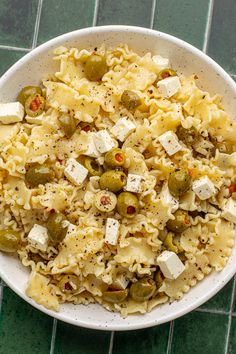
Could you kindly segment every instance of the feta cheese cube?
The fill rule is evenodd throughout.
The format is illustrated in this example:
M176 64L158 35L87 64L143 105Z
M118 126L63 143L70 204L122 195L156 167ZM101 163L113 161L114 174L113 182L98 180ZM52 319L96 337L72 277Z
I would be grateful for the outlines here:
M111 131L114 136L119 140L123 143L128 136L130 134L136 129L136 127L131 120L130 120L126 117L122 117L124 118L119 119L116 123L112 128Z
M184 265L179 258L174 252L168 251L163 251L157 258L157 262L164 276L169 279L175 279L185 270L185 266Z
M139 175L132 174L128 174L127 178L127 182L125 188L125 190L129 192L140 193L141 191L141 183L143 179L143 177Z
M204 200L205 200L211 197L215 193L215 189L214 185L210 179L209 180L208 176L204 176L198 179L193 182L192 189L199 199Z
M74 158L70 158L67 163L67 167L65 168L64 173L68 180L72 183L76 185L81 185L84 181L86 178L88 174L88 170L82 165L75 160Z
M224 209L222 213L222 217L231 222L236 223L236 200L234 200L231 198L229 199L228 199L225 205Z
M167 184L165 184L162 189L160 196L161 200L163 203L171 208L171 212L173 213L179 208L179 204L178 200L173 197L170 192Z
M118 238L119 234L119 227L120 225L118 220L111 218L107 218L105 234L105 242L111 245L116 245L117 243Z
M158 81L157 86L160 92L163 96L167 98L171 97L178 92L178 91L181 87L180 81L178 77L176 76L172 76L174 77L169 77L162 80Z
M95 145L97 149L100 153L105 153L115 147L115 143L109 134L106 130L102 130L94 134L94 139Z
M154 55L152 58L152 59L155 63L157 65L161 68L164 69L164 68L168 68L169 66L169 59L161 56L159 55Z
M28 235L28 240L31 245L40 250L44 252L47 250L48 244L48 240L49 238L47 228L37 224L34 224L33 228L30 231Z
M170 131L168 131L160 136L159 137L159 141L160 143L166 151L169 156L170 154L170 156L181 150L182 150L182 148L181 144L180 144L177 136L174 132Z
M0 122L3 124L9 124L18 122L23 120L24 114L24 109L23 105L19 102L12 102L10 103L0 103Z
M45 115L44 111L42 114L36 117L32 117L28 115L25 116L26 121L31 124L42 124L42 121Z
M91 133L87 133L88 141L84 155L91 157L100 157L101 155L99 151L97 149L94 140L94 135L97 133L93 133L93 132Z

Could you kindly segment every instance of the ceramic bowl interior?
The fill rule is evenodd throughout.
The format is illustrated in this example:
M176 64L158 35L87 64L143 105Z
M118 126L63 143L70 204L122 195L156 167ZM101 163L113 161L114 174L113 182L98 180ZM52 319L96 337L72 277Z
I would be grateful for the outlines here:
M38 84L41 78L58 70L58 63L53 61L52 50L60 45L69 46L75 46L80 49L87 48L93 48L103 44L107 46L114 46L122 43L126 43L141 55L150 52L169 58L171 64L179 73L184 75L196 74L199 78L199 86L213 94L217 93L223 95L223 103L226 109L235 120L236 108L236 84L222 68L207 56L197 49L183 41L169 35L155 31L137 27L117 26L106 26L85 29L72 32L58 37L40 46L18 61L0 80L0 102L7 102L15 99L20 89L27 85ZM128 330L149 327L172 320L189 312L205 302L215 294L229 281L236 271L236 248L234 248L233 253L226 266L220 273L213 272L188 292L181 301L165 304L144 315L133 315L124 319L118 314L109 312L98 305L94 304L88 306L68 304L62 305L59 313L47 310L30 299L24 294L29 274L29 269L23 267L17 258L0 253L0 275L7 284L20 296L32 305L44 312L63 321L79 326L104 330Z

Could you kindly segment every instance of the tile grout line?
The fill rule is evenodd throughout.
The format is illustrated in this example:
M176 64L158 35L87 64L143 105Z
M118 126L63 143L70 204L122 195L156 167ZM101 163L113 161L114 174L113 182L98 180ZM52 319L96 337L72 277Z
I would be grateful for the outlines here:
M56 337L57 327L57 321L54 317L52 331L51 339L50 348L50 354L54 354L55 344Z
M97 22L98 13L99 5L99 0L95 0L95 2L94 13L92 26L96 26Z
M32 48L27 48L19 47L4 45L0 45L0 49L3 49L17 51L30 51L31 49Z
M33 40L32 45L32 49L34 49L37 45L38 36L39 30L40 20L42 9L43 4L43 0L39 0L38 5L36 18L34 32Z
M226 338L225 347L225 352L223 353L228 354L229 352L229 344L231 328L232 320L232 316L234 304L234 300L236 292L236 276L234 276L233 286L231 299L230 308L228 323Z
M115 333L113 330L111 333L110 339L109 348L108 354L112 354L113 350L114 337Z
M214 0L209 0L209 4L207 17L206 30L205 28L204 41L202 50L205 54L207 52L209 40L211 27L213 12L214 4Z
M213 314L228 315L231 313L229 312L221 310L209 309L206 309L198 308L194 310L197 312L199 312Z
M174 321L171 321L170 324L169 332L168 341L166 354L170 354L171 352L172 344L174 329Z
M151 13L150 22L150 26L148 26L152 29L153 27L155 14L156 4L156 0L153 0L152 3Z

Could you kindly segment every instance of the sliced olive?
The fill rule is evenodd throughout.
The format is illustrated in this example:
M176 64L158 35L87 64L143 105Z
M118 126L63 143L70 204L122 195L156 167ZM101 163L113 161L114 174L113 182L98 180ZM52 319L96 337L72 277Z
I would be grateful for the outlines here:
M162 80L172 76L176 76L177 75L176 71L172 70L174 69L167 68L162 70L158 73L158 80Z
M112 303L118 303L124 301L127 297L129 292L128 289L124 289L126 290L109 291L105 291L102 296L103 300Z
M139 106L140 104L141 106L141 100L137 93L134 92L130 90L126 90L122 93L121 100L121 104L128 110L133 110Z
M93 55L89 56L85 64L84 69L86 77L91 81L100 81L105 73L108 71L108 67L106 63L106 58L103 56L96 54L91 54Z
M65 228L64 223L66 220L65 216L62 213L56 212L52 214L51 214L48 219L46 224L51 241L58 243L62 241L65 237L67 232L68 227L66 227Z
M130 290L130 295L133 300L138 301L140 302L149 300L153 295L156 289L156 285L154 280L152 278L148 277L144 277L131 285Z
M161 269L158 269L155 274L154 277L154 278L157 288L160 288L164 280L164 277L161 271L159 270Z
M105 157L105 161L107 165L114 168L116 167L120 167L124 165L125 161L125 154L121 149L117 148L114 148L112 149L106 153Z
M164 246L170 251L175 252L173 253L178 253L178 248L173 242L173 234L169 233L168 233L164 241Z
M111 170L105 172L101 175L99 183L102 190L103 189L107 189L113 192L117 192L121 190L126 184L126 176L124 172L117 170Z
M40 115L44 111L45 105L45 101L44 97L39 94L33 94L28 97L25 102L25 108L26 114L30 116L31 117L36 117Z
M103 173L103 169L101 165L99 165L99 163L92 158L90 157L85 157L84 162L85 167L86 167L89 172L91 176L101 176Z
M54 176L54 172L46 165L42 164L43 165L38 164L37 165L31 166L27 171L25 175L25 178L28 183L33 187L35 187L39 185L40 184L45 184L53 180Z
M115 194L109 191L106 191L102 190L104 191L99 191L95 196L95 198L94 203L97 209L103 212L110 212L115 209L117 203L117 199Z
M129 192L123 192L119 194L117 201L117 209L120 215L121 215L127 218L131 218L135 216L138 213L139 209L139 202L137 196Z
M76 129L76 120L71 115L67 114L62 114L59 118L59 123L65 134L67 138L71 138L74 133L75 133Z
M29 97L29 96L37 94L42 95L42 91L40 87L38 86L25 86L20 92L17 98L17 99L24 107L26 99Z
M0 251L2 251L10 253L16 252L18 250L20 243L20 233L17 231L9 229L5 229L7 230L0 230Z
M79 280L77 276L73 275L64 275L59 282L59 286L60 290L64 293L67 293L72 294L77 292L79 288Z
M168 230L171 231L178 233L180 233L184 231L191 225L190 222L189 216L187 212L183 210L179 209L173 214L175 218L174 220L168 220L168 221L166 225Z
M188 172L183 170L178 170L180 171L176 171L170 174L168 181L168 187L170 191L170 192L173 196L178 197L182 195L186 192L188 191L191 186L192 179Z
M194 127L189 128L191 129L186 129L184 128L180 125L177 130L176 133L177 137L183 142L187 145L188 145L192 146L194 143L198 141L199 135L197 131Z

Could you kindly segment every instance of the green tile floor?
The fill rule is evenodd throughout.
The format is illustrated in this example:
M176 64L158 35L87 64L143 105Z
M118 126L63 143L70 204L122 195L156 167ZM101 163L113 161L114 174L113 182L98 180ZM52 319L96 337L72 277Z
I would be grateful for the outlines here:
M232 77L236 80L236 42L235 38L236 26L236 0L96 0L0 0L0 74L4 73L13 63L36 46L53 37L69 31L94 25L122 24L142 26L152 28L175 35L196 46L206 52L225 68ZM128 332L102 332L74 327L52 319L27 304L2 283L0 283L0 354L127 354L236 354L236 305L234 300L235 296L236 279L230 281L219 294L195 311L170 323L148 329Z

